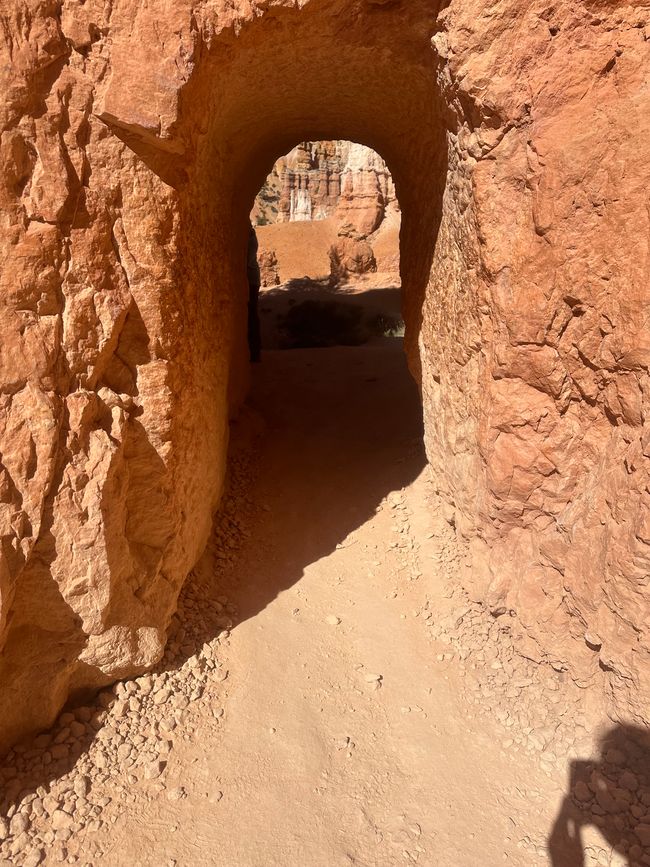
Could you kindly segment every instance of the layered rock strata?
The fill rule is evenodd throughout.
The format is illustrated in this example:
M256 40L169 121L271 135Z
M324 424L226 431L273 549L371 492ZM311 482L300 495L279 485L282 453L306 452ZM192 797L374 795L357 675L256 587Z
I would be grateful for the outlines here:
M228 418L246 390L246 232L253 200L277 157L299 140L326 140L333 131L381 152L391 170L403 212L401 259L409 360L421 384L430 470L450 507L449 518L471 547L464 577L469 592L494 612L513 611L518 645L529 656L568 671L580 684L606 687L612 713L648 721L650 644L650 503L648 209L650 119L647 110L649 10L646 2L501 3L422 0L276 0L272 2L177 0L155 8L126 0L10 0L3 14L0 78L0 256L2 293L0 357L0 747L51 721L69 696L144 670L160 659L182 582L204 546L224 475Z
M384 160L369 147L348 141L331 141L302 142L276 162L256 200L254 214L261 223L305 221L334 218L338 225L349 224L365 237L376 231L381 224L387 209L391 206L398 208L393 179Z

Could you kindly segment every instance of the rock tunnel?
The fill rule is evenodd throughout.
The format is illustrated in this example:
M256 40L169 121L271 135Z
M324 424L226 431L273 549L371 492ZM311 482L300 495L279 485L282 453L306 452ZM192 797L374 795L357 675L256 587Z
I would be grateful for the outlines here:
M125 0L112 5L63 2L16 4L7 26L14 33L3 117L3 345L2 350L0 638L0 748L51 722L69 697L146 669L158 661L182 584L206 543L225 473L229 421L247 390L245 253L248 216L255 196L275 160L299 140L348 139L372 146L389 164L402 208L401 261L408 360L421 391L430 471L462 547L467 591L497 616L509 612L522 653L607 692L612 712L647 718L647 577L650 564L648 398L647 231L631 231L631 213L647 228L643 191L649 123L638 94L642 29L634 8L616 13L615 4L505 2L497 20L489 3L384 0L174 3L161 10Z

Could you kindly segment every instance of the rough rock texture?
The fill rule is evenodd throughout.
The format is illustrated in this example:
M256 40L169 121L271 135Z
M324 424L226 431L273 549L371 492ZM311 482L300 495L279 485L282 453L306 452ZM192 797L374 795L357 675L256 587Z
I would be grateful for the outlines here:
M433 42L438 58L438 81L447 111L449 162L443 214L419 338L429 459L443 491L456 508L456 526L473 541L466 584L497 613L505 608L516 611L521 648L534 659L545 657L585 685L605 678L614 712L648 720L650 647L650 433L648 415L650 393L649 222L646 193L649 176L647 93L650 7L647 3L583 2L499 4L497 15L486 3L450 4L439 17Z
M378 229L388 208L398 208L393 180L384 160L370 147L344 140L330 141L302 142L286 155L276 162L256 200L254 212L259 222L266 223L318 220L334 217L338 225L348 223L366 237Z
M278 269L278 262L276 253L272 250L261 250L258 254L258 259L260 268L261 284L264 287L272 287L280 284L280 279Z
M276 159L298 141L346 137L372 146L387 160L402 207L402 270L410 363L422 385L428 456L456 527L472 544L465 580L475 598L516 614L520 645L531 657L548 657L584 684L603 678L617 712L648 718L650 643L650 433L647 422L650 365L648 211L650 119L647 110L649 4L593 0L470 2L426 0L176 0L151 6L130 0L8 0L3 11L0 80L1 227L0 454L0 747L53 720L68 694L146 669L160 658L180 586L204 546L223 479L228 415L245 391L246 226L253 200Z
M344 224L339 231L337 241L330 249L330 256L331 276L335 281L344 280L351 275L365 274L377 270L377 265L371 244L349 224Z

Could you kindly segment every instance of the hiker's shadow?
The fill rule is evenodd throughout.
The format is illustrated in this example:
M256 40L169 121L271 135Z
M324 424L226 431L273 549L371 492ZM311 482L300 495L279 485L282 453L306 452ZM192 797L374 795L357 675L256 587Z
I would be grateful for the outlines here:
M632 725L617 725L607 730L600 740L600 755L594 760L582 760L571 762L568 789L548 840L548 846L552 867L588 867L585 833L590 826L597 827L603 840L602 847L619 856L616 863L636 867L650 864L650 730Z

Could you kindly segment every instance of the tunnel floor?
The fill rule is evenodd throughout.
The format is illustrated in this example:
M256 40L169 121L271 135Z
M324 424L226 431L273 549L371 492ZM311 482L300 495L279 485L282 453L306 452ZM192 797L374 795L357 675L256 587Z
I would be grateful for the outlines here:
M200 700L178 702L178 728L166 721L157 731L169 740L162 773L135 770L127 807L93 837L92 850L103 864L246 865L261 867L409 864L474 867L549 864L546 841L566 784L561 761L549 777L535 755L513 753L507 729L491 714L480 716L462 667L470 667L429 629L442 607L456 556L433 523L421 441L419 397L406 368L400 340L385 338L363 347L268 352L257 369L251 403L233 427L230 490L215 526L215 537L189 583L172 648L180 648L175 671L163 673L167 690L195 675L207 684ZM158 711L153 707L133 724L146 734ZM216 632L206 613L214 605L222 614Z

